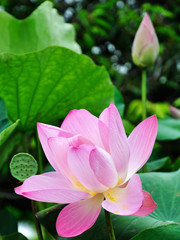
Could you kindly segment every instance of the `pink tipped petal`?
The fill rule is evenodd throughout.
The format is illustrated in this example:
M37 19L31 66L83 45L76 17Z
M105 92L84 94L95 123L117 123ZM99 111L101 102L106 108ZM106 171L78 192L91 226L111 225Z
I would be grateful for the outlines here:
M143 19L142 24L142 26L143 24L145 28L146 27L150 33L152 35L153 35L155 31L151 21L149 15L146 13Z
M150 194L148 192L144 191L143 190L144 198L143 203L140 209L135 213L132 215L139 216L145 216L150 214L156 209L157 205L154 201Z
M126 187L124 188L117 187L109 190L104 193L106 200L103 201L102 206L106 210L115 214L122 215L131 215L138 211L142 204L144 196L143 195L141 181L139 176L138 175L134 175L129 181Z
M81 145L80 147L76 148L71 148L69 149L68 160L68 164L70 169L72 173L83 186L91 191L96 192L102 192L107 190L107 187L100 183L97 179L90 165L89 160L90 153L91 151L94 147L93 147L89 145Z
M110 188L114 187L117 184L118 180L118 175L113 161L111 157L107 152L100 148L96 148L92 150L90 154L90 165L97 179L104 185Z
M58 167L59 171L61 171L62 174L69 179L71 178L71 171L69 169L67 161L67 157L69 145L69 142L67 138L57 137L52 137L48 139L49 150L50 149L52 153L50 154L54 156L54 159Z
M94 224L98 217L101 210L101 204L103 200L103 195L98 194L92 198L74 203L71 204L63 208L59 215L57 219L56 226L57 232L59 236L66 237L72 237L80 235L82 233L87 230Z
M108 109L109 111L109 143L111 155L114 162L117 170L120 176L120 177L124 179L126 177L128 164L129 158L129 147L127 138L123 125L121 118L118 111L113 103L111 103Z
M107 107L101 114L99 118L99 123L98 121L99 126L99 130L100 134L104 147L107 152L110 152L109 143L109 112Z
M45 202L60 203L70 203L78 201L82 199L88 198L90 195L87 193L79 191L76 190L72 184L61 175L55 172L49 172L51 173L47 173L40 175L36 175L26 179L22 185L16 188L15 187L15 192L18 194L26 197L33 200Z
M37 123L37 129L40 141L43 149L48 160L52 166L55 170L59 171L59 169L52 153L50 149L47 141L49 137L54 137L61 136L65 138L73 136L72 135L72 134L67 132L67 131L60 129L60 128L45 124L39 123Z
M128 175L126 179L126 181L144 165L148 159L152 152L157 133L157 119L155 115L148 118L139 124L132 132L129 136L128 138L130 149L130 159L128 169Z
M69 132L73 133L74 135L79 134L88 139L94 144L98 146L103 147L103 142L102 144L101 138L99 133L98 124L98 118L97 118L87 111L83 109L79 110L74 110L70 112L63 122L61 126L61 128L66 130Z
M54 157L56 163L59 169L64 176L71 180L72 178L72 174L69 168L67 161L67 157L68 151L70 146L77 147L79 147L81 144L90 143L88 140L81 136L77 135L69 138L57 137L52 137L48 139L48 144L51 151Z
M105 110L104 108L104 110L99 117L99 130L100 134L104 147L107 152L110 152L109 143L109 111L107 107Z

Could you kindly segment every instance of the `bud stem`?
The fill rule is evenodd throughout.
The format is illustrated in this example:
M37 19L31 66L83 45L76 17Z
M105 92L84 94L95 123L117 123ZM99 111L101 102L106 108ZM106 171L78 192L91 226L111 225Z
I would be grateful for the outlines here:
M142 105L142 120L145 120L147 116L146 111L146 104L147 96L146 98L147 93L146 80L147 82L146 70L144 69L142 69L142 76L141 89ZM146 169L146 164L145 164L142 169L142 172L147 172Z
M109 212L104 209L105 213L105 216L107 228L109 236L109 240L116 240L112 224L110 214L110 212Z
M142 79L141 88L142 104L142 120L146 119L146 70L144 69L142 69Z

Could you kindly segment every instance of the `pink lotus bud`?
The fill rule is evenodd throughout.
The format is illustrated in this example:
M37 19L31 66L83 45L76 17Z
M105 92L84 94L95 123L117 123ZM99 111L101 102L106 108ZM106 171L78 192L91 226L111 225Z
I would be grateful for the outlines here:
M133 43L132 52L132 56L134 64L141 67L147 67L153 64L158 56L159 48L158 38L157 37L153 26L148 14L146 13L136 33L135 38Z
M171 114L173 118L177 118L180 119L180 109L178 109L170 105L169 108L171 112Z

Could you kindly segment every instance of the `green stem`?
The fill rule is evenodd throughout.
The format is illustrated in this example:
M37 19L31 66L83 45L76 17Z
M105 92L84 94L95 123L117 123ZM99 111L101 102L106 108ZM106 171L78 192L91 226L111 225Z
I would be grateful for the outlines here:
M146 96L147 95L146 91L147 93L146 88L146 70L144 69L142 69L142 79L141 88L142 104L142 120L146 119Z
M37 211L38 213L37 203L36 202L32 200L31 202L32 206L33 216L34 214L34 220L36 228L36 231L38 236L38 240L43 240L43 238L40 224L36 216Z
M107 226L109 236L109 240L116 240L112 224L111 220L110 213L104 209L105 213L106 224Z
M38 137L38 133L36 139L37 148L37 152L38 158L37 156L39 170L39 174L43 173L43 165L42 156L42 152L39 139Z
M147 94L147 88L146 83L147 85L146 81L147 82L146 70L144 69L142 69L142 79L141 88L142 104L142 120L145 120L147 116L146 112L146 108ZM142 172L145 172L143 173L147 172L146 165L146 163L142 168Z

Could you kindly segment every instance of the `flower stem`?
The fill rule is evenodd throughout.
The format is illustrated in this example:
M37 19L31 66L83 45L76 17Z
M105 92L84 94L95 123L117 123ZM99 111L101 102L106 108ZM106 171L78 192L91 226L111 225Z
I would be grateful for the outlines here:
M37 158L38 162L39 174L42 174L43 170L43 166L42 155L40 143L38 136L38 133L36 136L37 151Z
M36 231L38 236L38 240L43 240L43 238L40 224L36 216L37 211L38 213L37 203L36 202L32 200L31 202L32 206L33 216L34 214L34 220L36 228Z
M107 226L109 236L109 240L116 240L112 224L111 220L110 213L104 209L105 213L106 224Z
M144 69L142 69L142 76L141 89L142 105L142 120L145 120L147 116L146 111L146 107L147 95L147 91L146 80L147 82L146 70ZM142 172L145 172L143 173L147 172L146 167L146 163L142 168Z
M146 74L146 70L144 69L142 69L142 77L141 88L142 104L142 120L146 119L146 97L147 93L145 92L147 92L146 89L146 78L147 80Z

